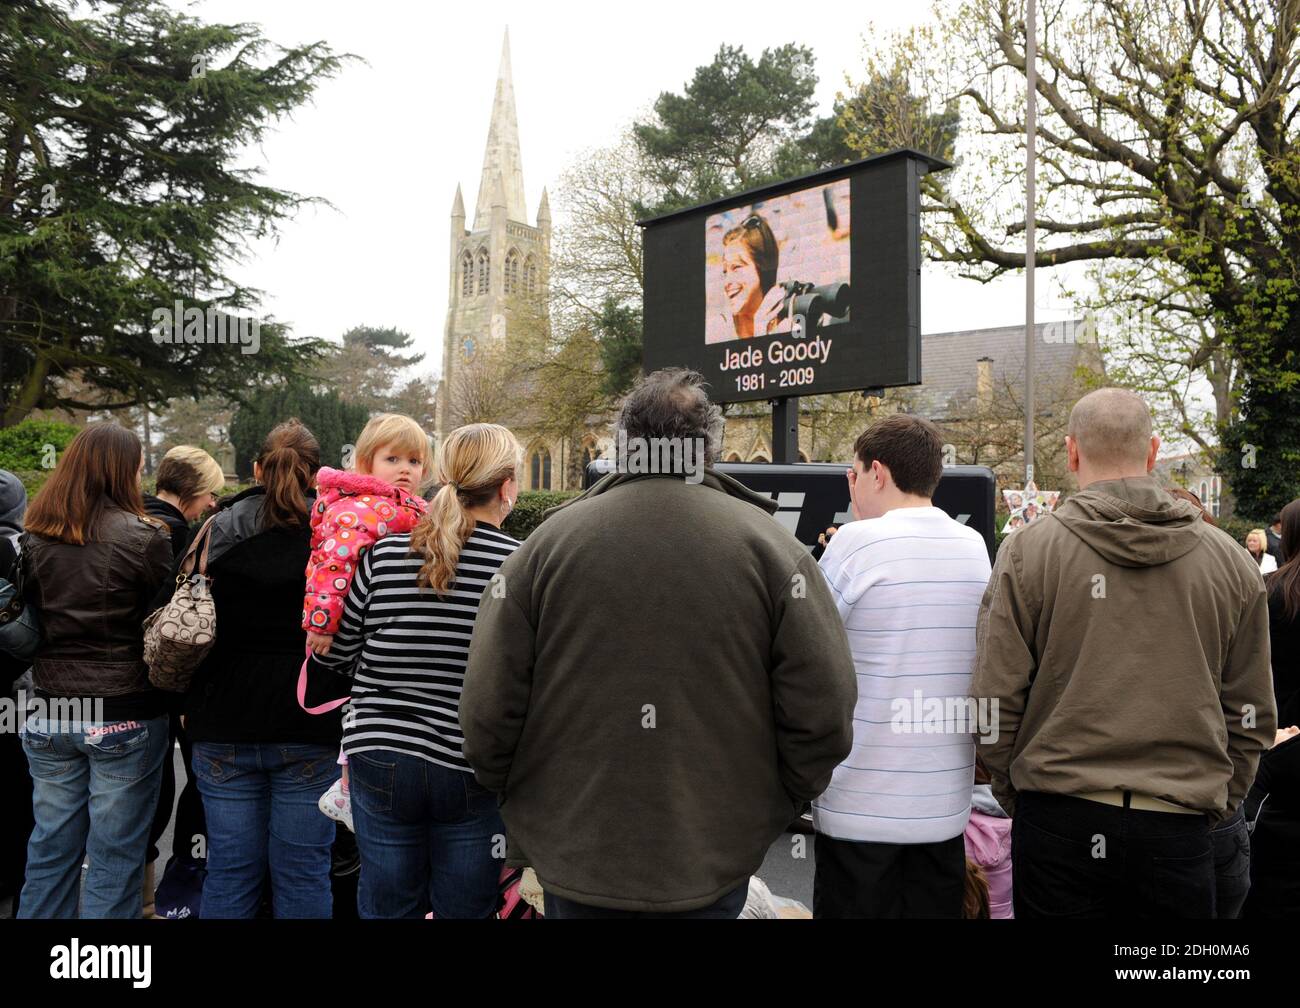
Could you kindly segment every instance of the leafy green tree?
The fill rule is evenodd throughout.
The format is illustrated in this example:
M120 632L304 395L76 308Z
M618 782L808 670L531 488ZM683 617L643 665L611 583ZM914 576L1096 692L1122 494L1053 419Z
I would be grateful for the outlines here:
M305 371L322 349L315 341L291 342L284 324L261 318L256 350L204 341L169 343L156 340L157 310L183 306L254 318L262 293L235 280L230 270L247 240L273 234L309 197L260 184L257 170L243 167L244 153L278 120L301 106L347 59L320 42L289 48L274 45L252 24L207 24L155 0L83 4L67 0L22 0L0 8L0 427L15 424L34 409L120 409L218 393L237 399L262 382Z
M1036 86L1039 146L1036 266L1081 264L1093 270L1108 304L1137 320L1135 337L1153 368L1131 353L1140 385L1151 379L1172 399L1194 380L1207 380L1220 399L1209 419L1220 446L1219 463L1244 513L1269 514L1300 493L1300 411L1293 406L1300 379L1300 84L1300 4L1291 0L1064 0L1040 21ZM953 0L942 5L936 20L895 37L878 36L867 53L867 76L905 64L918 92L942 103L956 99L969 111L968 156L951 177L931 175L922 180L923 243L930 257L982 281L1025 267L1023 185L1027 61L1023 0ZM889 119L850 131L850 143L876 145L898 125Z
M409 334L392 327L357 326L343 334L342 344L323 359L317 371L318 378L337 390L344 401L363 405L373 413L389 409L397 376L405 369L420 363L426 355L409 352L415 340Z
M634 136L664 194L657 206L645 209L658 213L710 200L794 174L806 163L798 142L809 128L817 80L812 49L792 44L764 50L756 62L740 48L723 44L711 64L698 68L682 93L663 92L655 102L653 118L634 124Z
M319 391L300 380L261 389L251 394L237 410L230 426L230 439L235 448L236 470L242 480L251 478L253 461L266 435L279 423L295 417L309 428L319 442L321 465L342 468L346 462L344 446L354 444L370 415L364 406L344 402L336 390Z
M641 374L643 352L642 331L642 312L639 305L622 305L608 298L595 324L595 328L603 374L602 391L611 398L625 395Z

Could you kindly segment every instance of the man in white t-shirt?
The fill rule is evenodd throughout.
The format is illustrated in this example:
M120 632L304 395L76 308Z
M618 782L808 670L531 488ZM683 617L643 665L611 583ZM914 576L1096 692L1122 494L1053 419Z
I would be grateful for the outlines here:
M816 835L815 917L961 917L965 876L964 830L970 813L975 757L974 734L992 728L990 715L968 696L976 651L975 623L991 569L983 537L933 506L931 498L942 473L942 439L932 424L915 416L897 414L879 421L856 440L854 467L848 474L854 521L838 529L820 561L843 620L854 659L858 683L853 748L813 807Z

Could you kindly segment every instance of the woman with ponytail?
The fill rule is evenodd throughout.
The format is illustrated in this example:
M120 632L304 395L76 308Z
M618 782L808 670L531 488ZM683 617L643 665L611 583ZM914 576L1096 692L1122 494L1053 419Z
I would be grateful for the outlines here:
M222 503L210 524L207 566L217 618L216 642L196 673L185 703L186 729L193 742L192 766L202 794L208 837L175 837L177 849L206 847L207 869L200 914L205 918L253 918L257 913L268 873L276 918L331 918L330 865L335 826L317 810L317 797L339 776L335 758L341 731L341 714L313 717L297 707L294 690L307 639L301 624L303 573L308 561L314 477L320 466L318 441L305 426L294 418L273 428L263 443L254 464L255 486Z
M494 913L503 852L497 848L504 831L494 794L477 783L463 755L458 705L478 603L502 563L520 544L499 530L517 496L521 447L506 427L475 423L452 431L443 444L435 467L441 487L412 531L378 539L358 564L331 649L310 659L352 676L351 709L344 728L343 747L350 768L352 813L360 855L359 912L363 918L419 918L431 911L436 918L483 918Z

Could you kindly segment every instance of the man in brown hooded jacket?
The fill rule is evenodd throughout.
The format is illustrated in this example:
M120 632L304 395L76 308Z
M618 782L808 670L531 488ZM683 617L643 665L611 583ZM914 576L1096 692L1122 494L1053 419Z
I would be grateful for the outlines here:
M1066 442L1070 471L1077 473L1080 489L1058 511L1012 534L1001 547L977 622L977 661L971 692L997 703L997 741L979 747L1001 805L1014 816L1013 855L1015 916L1214 916L1214 874L1209 828L1235 811L1253 781L1261 751L1273 741L1276 718L1270 675L1267 598L1258 568L1228 534L1204 522L1192 504L1171 498L1150 475L1159 445L1146 404L1133 392L1108 387L1085 396L1072 410Z

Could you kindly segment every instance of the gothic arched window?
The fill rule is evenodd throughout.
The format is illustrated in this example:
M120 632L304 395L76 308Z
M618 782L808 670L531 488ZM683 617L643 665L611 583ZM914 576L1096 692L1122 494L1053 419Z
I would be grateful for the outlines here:
M528 293L532 294L537 292L538 284L538 271L536 258L530 254L527 258L524 265L524 285Z
M480 249L477 259L477 293L480 295L487 294L489 290L490 266L490 258L487 249Z
M506 258L504 278L504 288L506 294L518 293L520 289L519 263L520 258L518 250L513 247L508 253Z
M551 486L551 458L548 450L544 448L538 448L531 457L531 482L533 490L549 490Z
M474 294L474 279L473 258L470 252L466 251L463 255L461 261L461 295L468 298Z

